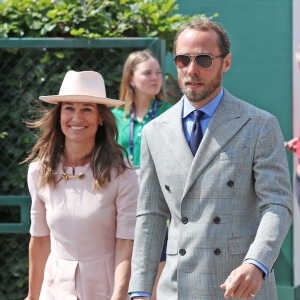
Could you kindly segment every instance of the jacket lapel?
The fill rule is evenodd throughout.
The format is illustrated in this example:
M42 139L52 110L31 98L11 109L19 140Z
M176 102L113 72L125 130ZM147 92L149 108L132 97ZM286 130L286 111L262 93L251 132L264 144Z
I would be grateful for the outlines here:
M233 96L231 96L228 92L224 90L224 95L207 129L192 163L189 172L183 194L184 197L193 184L224 146L228 143L250 118L249 116L241 116L241 115L238 103Z
M182 113L183 101L181 100L176 104L169 110L169 114L160 122L155 124L157 127L157 133L161 134L165 144L169 149L170 153L175 156L175 160L180 166L183 178L187 178L188 174L194 158L185 137L182 125Z

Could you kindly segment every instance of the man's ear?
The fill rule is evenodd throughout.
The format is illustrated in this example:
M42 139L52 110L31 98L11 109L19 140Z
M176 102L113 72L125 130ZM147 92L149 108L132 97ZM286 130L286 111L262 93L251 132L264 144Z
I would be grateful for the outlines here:
M228 53L224 59L223 64L223 72L227 72L229 69L231 65L231 53Z

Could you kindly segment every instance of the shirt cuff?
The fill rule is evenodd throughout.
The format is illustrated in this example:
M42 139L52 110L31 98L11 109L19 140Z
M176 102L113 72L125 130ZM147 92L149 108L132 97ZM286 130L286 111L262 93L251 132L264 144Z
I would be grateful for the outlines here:
M130 295L130 299L132 299L134 297L146 297L151 298L151 294L144 292L132 292Z
M264 280L267 275L268 273L269 272L267 268L259 262L253 259L246 259L242 262L245 263L250 263L256 265L258 267L264 272L263 276Z

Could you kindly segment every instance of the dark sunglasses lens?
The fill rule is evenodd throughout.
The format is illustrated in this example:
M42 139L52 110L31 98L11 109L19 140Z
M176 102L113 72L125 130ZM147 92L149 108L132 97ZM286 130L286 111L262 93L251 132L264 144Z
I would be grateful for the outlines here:
M188 66L190 62L190 60L189 56L183 55L177 55L175 58L175 62L178 67L179 68L183 68Z
M195 60L198 65L203 68L210 68L212 65L212 58L208 55L199 55L195 57Z

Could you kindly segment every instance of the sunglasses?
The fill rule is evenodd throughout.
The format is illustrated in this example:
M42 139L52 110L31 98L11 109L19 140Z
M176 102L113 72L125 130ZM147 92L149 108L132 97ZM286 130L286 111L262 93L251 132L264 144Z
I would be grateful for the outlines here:
M207 69L211 68L213 63L213 60L220 57L224 57L224 54L219 55L214 57L207 54L190 55L178 54L180 55L176 55L173 60L174 60L177 67L179 68L183 68L187 67L190 63L192 59L194 59L197 65L202 68Z

